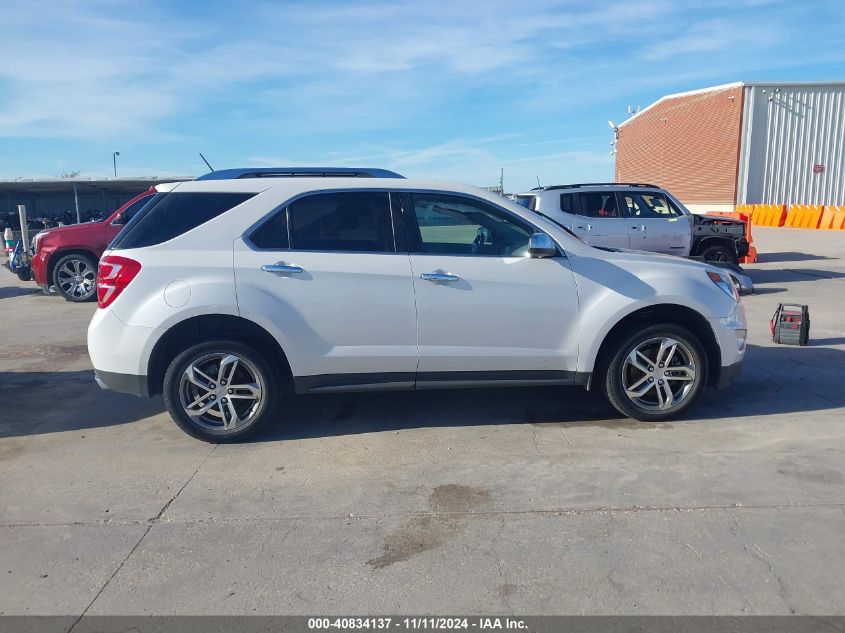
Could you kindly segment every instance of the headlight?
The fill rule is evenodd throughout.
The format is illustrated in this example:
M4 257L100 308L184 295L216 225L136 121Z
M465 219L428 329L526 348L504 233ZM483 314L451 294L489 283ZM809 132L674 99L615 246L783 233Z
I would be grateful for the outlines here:
M711 281L737 302L741 301L738 291L731 278L726 274L725 274L711 270L707 270L707 274Z
M33 254L37 253L39 248L40 242L44 235L44 232L40 232L35 235L32 240L31 245L32 250Z

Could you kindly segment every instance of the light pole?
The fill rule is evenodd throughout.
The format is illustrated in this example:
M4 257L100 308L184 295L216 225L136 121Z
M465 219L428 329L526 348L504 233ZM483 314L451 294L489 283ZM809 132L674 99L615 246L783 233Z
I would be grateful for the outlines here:
M120 152L113 152L113 159L114 175L115 179L117 176L116 163L116 159L120 154Z

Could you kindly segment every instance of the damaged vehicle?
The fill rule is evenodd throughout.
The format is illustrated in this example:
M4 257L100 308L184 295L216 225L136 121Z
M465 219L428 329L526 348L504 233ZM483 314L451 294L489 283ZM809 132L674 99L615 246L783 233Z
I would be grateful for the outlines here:
M513 196L516 202L563 225L591 246L639 250L698 258L710 262L736 265L749 251L745 222L726 217L691 214L671 193L655 185L634 183L592 183L541 187Z

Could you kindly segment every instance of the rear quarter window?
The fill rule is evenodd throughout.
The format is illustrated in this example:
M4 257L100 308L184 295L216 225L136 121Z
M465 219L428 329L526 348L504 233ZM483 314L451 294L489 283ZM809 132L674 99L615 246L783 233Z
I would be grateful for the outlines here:
M203 224L253 197L254 193L171 192L160 196L157 200L141 209L114 240L111 248L120 249L128 249L146 247L156 245L172 239Z

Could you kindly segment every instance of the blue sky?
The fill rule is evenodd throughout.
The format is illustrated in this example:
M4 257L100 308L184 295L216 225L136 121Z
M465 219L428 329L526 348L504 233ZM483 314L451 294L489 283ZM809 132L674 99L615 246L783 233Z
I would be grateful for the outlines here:
M196 175L206 171L197 154L201 150L216 168L256 165L375 166L396 169L404 175L494 185L503 166L506 189L517 190L543 183L612 179L611 133L606 120L624 121L628 105L644 107L664 94L735 81L845 81L845 1L631 0L616 2L517 1L265 2L26 1L0 0L0 177L50 177L76 169L88 178L111 175L112 151L120 151L118 173L124 176Z

